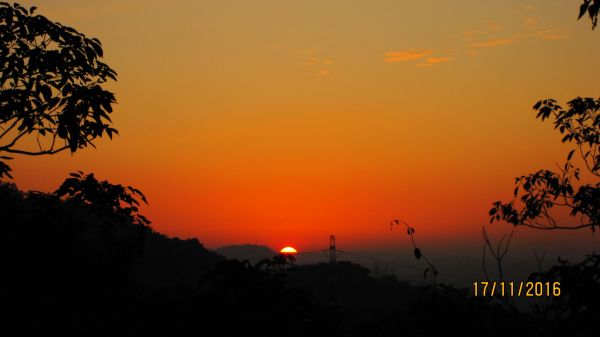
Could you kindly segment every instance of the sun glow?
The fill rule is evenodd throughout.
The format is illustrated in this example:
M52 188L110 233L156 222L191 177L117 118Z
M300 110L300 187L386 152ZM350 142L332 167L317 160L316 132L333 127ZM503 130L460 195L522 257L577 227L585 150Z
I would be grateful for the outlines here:
M291 247L287 246L289 247L282 248L280 251L281 254L297 254L297 250L295 248Z

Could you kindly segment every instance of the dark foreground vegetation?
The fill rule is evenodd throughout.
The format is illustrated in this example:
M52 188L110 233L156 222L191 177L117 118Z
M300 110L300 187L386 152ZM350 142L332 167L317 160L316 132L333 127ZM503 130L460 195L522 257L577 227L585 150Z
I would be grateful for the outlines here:
M517 332L536 336L559 335L586 335L600 319L600 256L592 255L581 264L574 265L564 262L546 272L532 275L532 279L562 281L563 295L532 311L522 312L502 301L472 297L466 289L457 289L447 286L413 287L392 277L372 278L366 268L347 262L294 267L292 258L280 255L253 265L246 261L228 260L206 249L196 240L171 239L153 231L123 199L137 200L128 188L97 181L93 176L77 175L53 193L21 192L11 183L0 184L0 211L2 215L0 299L3 331L15 331L12 335L30 335L56 333L64 335L91 336L160 334L174 336L243 334L247 336L425 336L452 331L489 336L501 336Z

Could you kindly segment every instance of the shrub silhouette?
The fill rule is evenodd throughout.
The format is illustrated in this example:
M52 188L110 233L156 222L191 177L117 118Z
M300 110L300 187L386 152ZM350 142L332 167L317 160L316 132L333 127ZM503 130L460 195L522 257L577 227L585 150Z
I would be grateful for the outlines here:
M2 217L2 232L0 247L0 263L3 269L3 276L0 282L3 312L10 313L8 321L36 331L46 326L49 331L55 326L69 327L64 317L72 317L76 323L70 328L81 332L100 325L115 326L115 320L121 319L117 307L127 300L132 283L133 267L141 255L143 238L148 229L144 224L134 223L130 217L123 214L123 207L110 208L92 198L83 204L71 196L59 197L60 193L19 192L13 184L1 183L0 188L0 213ZM87 175L88 181L94 180ZM103 195L100 189L97 195Z

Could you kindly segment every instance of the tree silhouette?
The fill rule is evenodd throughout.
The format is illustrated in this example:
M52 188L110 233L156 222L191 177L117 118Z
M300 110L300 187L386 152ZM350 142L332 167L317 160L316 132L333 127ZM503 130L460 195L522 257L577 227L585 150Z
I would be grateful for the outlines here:
M503 220L516 226L521 225L538 229L573 229L590 228L593 232L600 223L600 183L598 179L600 175L600 113L600 99L578 97L568 102L568 109L564 109L552 99L540 101L534 105L534 109L538 111L537 115L542 121L550 118L554 120L554 126L562 135L562 142L571 144L575 147L567 156L565 164L559 168L558 172L547 170L540 170L534 173L516 178L515 199L505 203L498 201L494 203L490 211L491 222ZM565 225L556 220L551 211L554 207L566 208L570 210L570 215L576 219L575 223ZM588 183L576 184L581 180L580 169L575 167L572 163L573 156L577 151L591 176Z
M560 282L560 296L554 296L546 306L535 305L533 309L545 317L552 324L556 325L561 324L569 327L576 326L582 330L593 331L596 327L596 323L600 317L600 254L589 254L581 263L572 263L559 258L559 264L553 266L548 270L531 274L528 280L543 282Z
M66 150L74 152L89 145L94 146L93 141L105 134L111 138L117 131L111 125L112 104L116 102L114 94L102 88L102 84L111 79L116 81L116 72L100 60L104 54L99 39L89 38L70 27L49 20L43 16L34 14L36 7L27 9L18 4L0 3L0 178L10 175L11 168L4 162L13 158L4 154L39 155L53 154ZM35 146L22 144L25 138L35 139Z
M543 230L566 229L572 230L576 229L589 228L593 231L600 225L600 170L600 99L578 97L566 103L569 109L564 109L553 99L546 99L537 102L532 108L538 112L536 117L542 120L553 119L554 128L562 134L562 142L572 144L574 149L569 152L564 165L558 167L558 171L540 170L534 173L515 178L514 200L507 202L495 201L489 212L491 222L503 220L515 226L520 225ZM578 19L580 19L587 13L592 22L592 29L596 28L600 4L599 0L583 0L580 9ZM551 211L556 208L567 208L575 222L570 224L560 224ZM591 178L585 180L589 182L578 184L581 178L581 171L573 165L572 160L575 152L579 154Z
M578 97L566 103L568 107L564 108L553 99L541 100L532 107L537 113L536 118L553 120L554 129L559 131L562 137L562 142L572 146L563 165L558 165L558 171L541 170L525 176L517 177L513 200L508 202L495 201L489 212L491 222L503 220L516 226L524 226L545 230L574 230L588 228L594 231L600 224L600 116L600 99ZM597 327L593 324L600 319L600 287L600 255L592 252L581 263L573 264L558 258L559 264L546 271L541 270L530 275L528 280L539 282L559 282L561 290L560 296L553 296L545 303L534 305L532 313L538 322L537 327L542 326L553 335L587 335ZM588 14L594 30L597 25L597 19L600 8L600 0L582 0L578 20ZM566 224L558 221L553 213L558 208L567 209L572 221ZM573 164L573 157L577 153L584 171Z
M98 181L93 174L84 175L82 171L70 174L70 175L54 193L58 198L62 198L78 206L90 207L97 211L101 210L123 218L128 222L134 225L146 226L151 223L146 217L138 213L140 202L138 199L147 204L147 199L140 190L130 186L115 185L105 181Z

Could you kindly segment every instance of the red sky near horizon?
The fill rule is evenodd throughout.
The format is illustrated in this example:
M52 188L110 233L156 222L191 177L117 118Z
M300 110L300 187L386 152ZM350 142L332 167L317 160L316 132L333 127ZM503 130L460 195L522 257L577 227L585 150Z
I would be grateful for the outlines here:
M350 4L346 1L178 1L168 2L134 0L97 2L59 1L23 1L23 6L37 5L37 12L103 41L106 62L119 73L118 82L108 85L118 96L112 121L121 134L112 142L101 140L94 149L42 158L19 157L11 162L19 188L53 191L70 171L94 172L99 178L137 187L147 195L151 205L142 209L159 232L182 237L196 237L209 248L236 243L260 243L277 249L288 245L307 250L326 248L331 233L346 247L386 247L409 244L403 229L390 232L389 221L399 217L417 228L417 239L430 244L481 247L480 226L487 224L491 202L512 197L514 177L562 162L568 151L550 124L537 121L531 108L537 100L552 97L564 102L577 96L598 96L597 66L600 32L592 32L589 22L576 22L577 2L507 1L493 3L478 1L365 1ZM598 239L580 231L559 236L583 249L598 246ZM519 234L524 244L550 242L547 235L528 231ZM509 225L493 225L499 233L511 231Z

